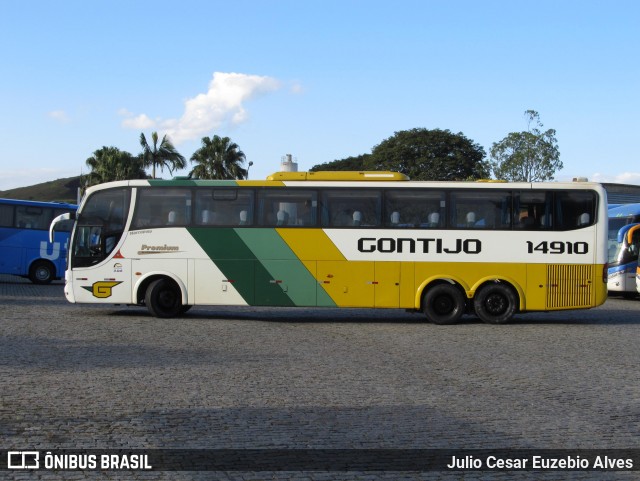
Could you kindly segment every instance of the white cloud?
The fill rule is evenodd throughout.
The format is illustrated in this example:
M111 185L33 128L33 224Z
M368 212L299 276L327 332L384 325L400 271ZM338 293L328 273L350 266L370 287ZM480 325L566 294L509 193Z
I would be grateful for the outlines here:
M122 123L123 127L137 130L155 128L164 131L175 144L213 134L214 130L227 123L235 126L248 120L248 114L244 106L245 102L259 95L274 91L281 87L280 82L272 77L232 73L215 72L209 85L208 91L186 100L183 115L178 119L160 119L154 120L145 114L135 115L122 108L119 113L126 117Z
M301 83L300 83L296 81L292 83L290 87L290 92L294 94L300 94L304 93L304 89Z
M140 115L127 118L122 121L122 127L138 130L148 129L156 127L156 122L150 118L145 114L140 114Z
M71 120L65 110L56 110L48 112L48 117L59 122L63 123L67 123Z

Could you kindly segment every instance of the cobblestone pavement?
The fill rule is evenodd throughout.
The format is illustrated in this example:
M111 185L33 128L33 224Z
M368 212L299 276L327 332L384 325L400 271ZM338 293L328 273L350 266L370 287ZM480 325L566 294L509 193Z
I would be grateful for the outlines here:
M390 310L309 310L258 308L194 308L181 319L165 320L150 317L145 310L136 307L71 305L65 301L60 283L39 287L10 276L0 276L0 449L58 449L69 448L284 449L327 448L337 449L436 448L609 449L640 448L640 387L638 383L638 348L640 337L640 300L615 298L594 310L527 314L504 326L485 325L471 316L455 327L426 324L420 315ZM89 472L3 471L5 479L167 479L277 480L557 479L637 479L638 472L419 472Z

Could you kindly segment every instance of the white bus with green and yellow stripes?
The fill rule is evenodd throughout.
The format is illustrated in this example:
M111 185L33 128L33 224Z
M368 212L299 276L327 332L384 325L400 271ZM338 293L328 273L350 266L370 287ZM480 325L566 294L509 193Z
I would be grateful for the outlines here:
M603 304L607 294L607 198L601 185L594 183L413 182L397 172L279 172L262 181L162 180L136 180L107 183L88 189L76 215L65 280L65 295L71 303L108 303L146 306L153 316L170 318L184 314L191 306L214 305L381 308L407 309L424 312L428 320L438 324L454 324L466 313L477 315L485 323L503 323L522 312L590 308Z

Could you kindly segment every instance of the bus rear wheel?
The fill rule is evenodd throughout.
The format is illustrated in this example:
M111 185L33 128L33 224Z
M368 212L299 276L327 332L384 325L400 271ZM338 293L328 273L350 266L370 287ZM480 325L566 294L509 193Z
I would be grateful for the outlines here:
M481 288L474 298L474 311L483 322L493 324L501 324L509 322L515 313L517 308L517 296L512 288L502 283L492 283Z
M53 265L49 262L44 260L40 260L33 263L30 268L28 278L35 284L49 284L54 279L55 275L55 269Z
M169 279L158 279L152 282L147 289L145 295L145 303L149 311L153 316L161 318L171 318L176 316L182 312L183 307L181 301L181 293L179 288L176 283Z
M439 325L447 325L457 323L465 310L466 304L465 298L462 292L455 285L442 283L428 288L423 300L423 311L428 320Z

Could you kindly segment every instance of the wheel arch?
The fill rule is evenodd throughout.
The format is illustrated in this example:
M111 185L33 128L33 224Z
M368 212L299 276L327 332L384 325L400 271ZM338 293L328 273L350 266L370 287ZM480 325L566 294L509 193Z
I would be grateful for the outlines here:
M27 276L34 282L32 278L33 273L35 269L38 265L47 265L51 272L51 276L50 281L59 278L56 267L55 263L48 259L40 257L36 257L29 264L27 272Z
M486 285L494 283L503 283L513 289L518 298L518 311L523 312L526 308L526 304L524 291L518 282L512 278L504 276L487 276L478 280L471 288L469 294L469 298L474 298L476 293L483 287Z
M162 271L153 271L146 274L136 281L133 288L133 297L138 305L144 303L145 294L150 284L156 280L164 278L170 279L177 285L181 292L182 304L185 305L189 304L188 299L188 292L186 286L181 278L171 273Z
M468 285L461 279L456 276L433 276L423 281L417 289L414 304L414 308L417 310L423 310L423 300L427 289L431 286L439 284L451 284L459 288L466 298L470 298L468 293L469 289Z

